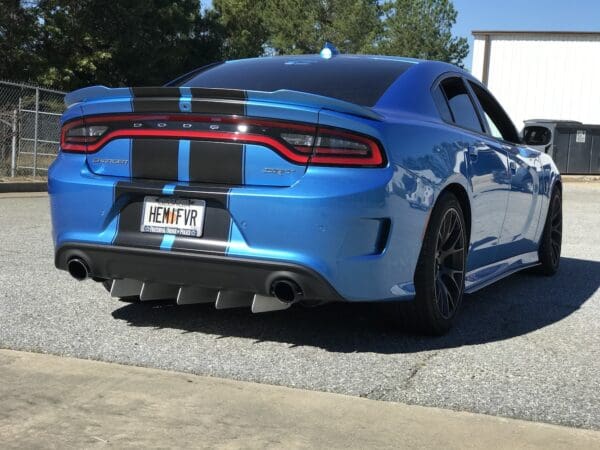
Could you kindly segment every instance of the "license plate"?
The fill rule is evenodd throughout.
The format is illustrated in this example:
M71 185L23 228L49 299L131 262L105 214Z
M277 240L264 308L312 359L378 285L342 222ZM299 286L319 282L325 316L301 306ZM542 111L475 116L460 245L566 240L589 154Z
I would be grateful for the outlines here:
M144 205L140 231L144 232L179 235L193 237L201 237L202 235L206 204L204 200L178 199L159 197L151 197L149 196L144 198Z

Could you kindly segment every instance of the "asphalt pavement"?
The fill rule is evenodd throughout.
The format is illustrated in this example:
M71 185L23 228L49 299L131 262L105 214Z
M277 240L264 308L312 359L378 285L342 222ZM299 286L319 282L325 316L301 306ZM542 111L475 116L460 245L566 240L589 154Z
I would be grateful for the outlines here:
M380 309L370 304L338 304L315 308L294 307L284 312L253 315L246 309L216 311L212 305L175 306L167 302L130 304L111 299L101 285L88 281L79 283L54 268L47 197L42 194L0 195L0 347L84 358L352 395L376 399L482 413L600 430L600 183L569 183L565 185L564 206L565 217L563 257L558 275L548 279L529 273L517 274L466 298L458 325L449 335L439 338L421 337L390 327Z

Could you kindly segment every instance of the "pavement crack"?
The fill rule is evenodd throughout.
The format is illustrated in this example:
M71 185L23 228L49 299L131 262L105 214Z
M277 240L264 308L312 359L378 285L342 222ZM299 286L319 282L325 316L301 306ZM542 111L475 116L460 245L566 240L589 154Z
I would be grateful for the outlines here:
M398 391L404 391L409 389L412 387L413 381L416 377L439 352L440 351L433 351L428 353L419 361L410 368L408 376L403 382L395 383L391 383L387 379L385 383L372 387L371 389L364 393L359 394L360 397L378 400L389 399L391 393Z
M404 390L411 388L413 384L413 380L416 378L420 371L425 368L428 364L440 351L433 351L425 355L425 357L413 365L410 370L408 376L404 382L403 387Z

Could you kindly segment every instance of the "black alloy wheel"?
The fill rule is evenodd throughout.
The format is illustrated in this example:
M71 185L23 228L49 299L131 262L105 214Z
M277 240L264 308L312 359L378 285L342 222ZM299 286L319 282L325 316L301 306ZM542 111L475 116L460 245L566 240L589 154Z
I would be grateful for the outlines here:
M549 204L549 207L543 232L541 238L538 252L540 265L537 271L544 275L550 276L555 274L559 268L562 243L563 218L562 215L562 198L560 188L554 188Z
M400 301L389 304L398 312L393 316L396 322L404 329L411 329L420 333L431 335L443 335L451 329L461 305L464 289L466 261L468 249L467 229L461 204L453 193L446 191L440 195L432 211L424 237L414 277L415 297L414 301Z
M445 319L450 319L455 313L459 305L463 290L463 285L465 265L465 235L462 221L456 209L451 208L446 211L437 237L436 250L436 257L434 277L436 302L441 316Z

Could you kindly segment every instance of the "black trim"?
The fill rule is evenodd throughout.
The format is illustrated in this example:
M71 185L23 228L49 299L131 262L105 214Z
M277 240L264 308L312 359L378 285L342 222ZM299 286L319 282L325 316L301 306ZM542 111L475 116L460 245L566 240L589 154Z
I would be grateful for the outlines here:
M83 259L88 265L92 277L103 279L128 278L144 281L152 281L181 286L197 285L215 289L226 289L269 295L270 285L278 278L288 278L297 283L303 290L305 299L316 300L338 301L345 300L321 275L309 268L291 263L189 253L80 243L65 243L55 251L55 266L62 270L66 270L68 261L75 257Z
M456 128L462 131L464 131L488 138L500 143L501 144L506 143L512 146L518 146L520 142L511 142L498 139L492 136L488 128L487 120L482 117L483 111L479 102L474 92L469 83L474 83L485 89L486 92L502 107L498 101L488 89L477 80L469 76L456 72L445 72L434 81L430 90L433 102L435 103L433 91L439 87L441 88L440 84L446 79L454 77L461 78L465 85L476 112L481 125L483 127L483 131L479 131L466 128L452 121L452 122L445 120L437 107L438 117L442 123ZM443 88L441 92L445 95Z
M485 85L473 80L465 78L464 80L473 98L476 103L479 114L486 130L486 135L490 138L501 143L507 143L513 146L519 145L520 141L519 134L514 124L498 100L493 95ZM486 118L486 111L482 102L477 94L474 87L476 87L482 90L483 95L488 97L487 101L491 100L492 108L495 108L497 113L504 116L502 119L511 130L503 130L509 132L514 140L506 140L502 131L494 121L492 115L488 115L490 119L502 134L502 138L500 138L493 136L487 119Z

